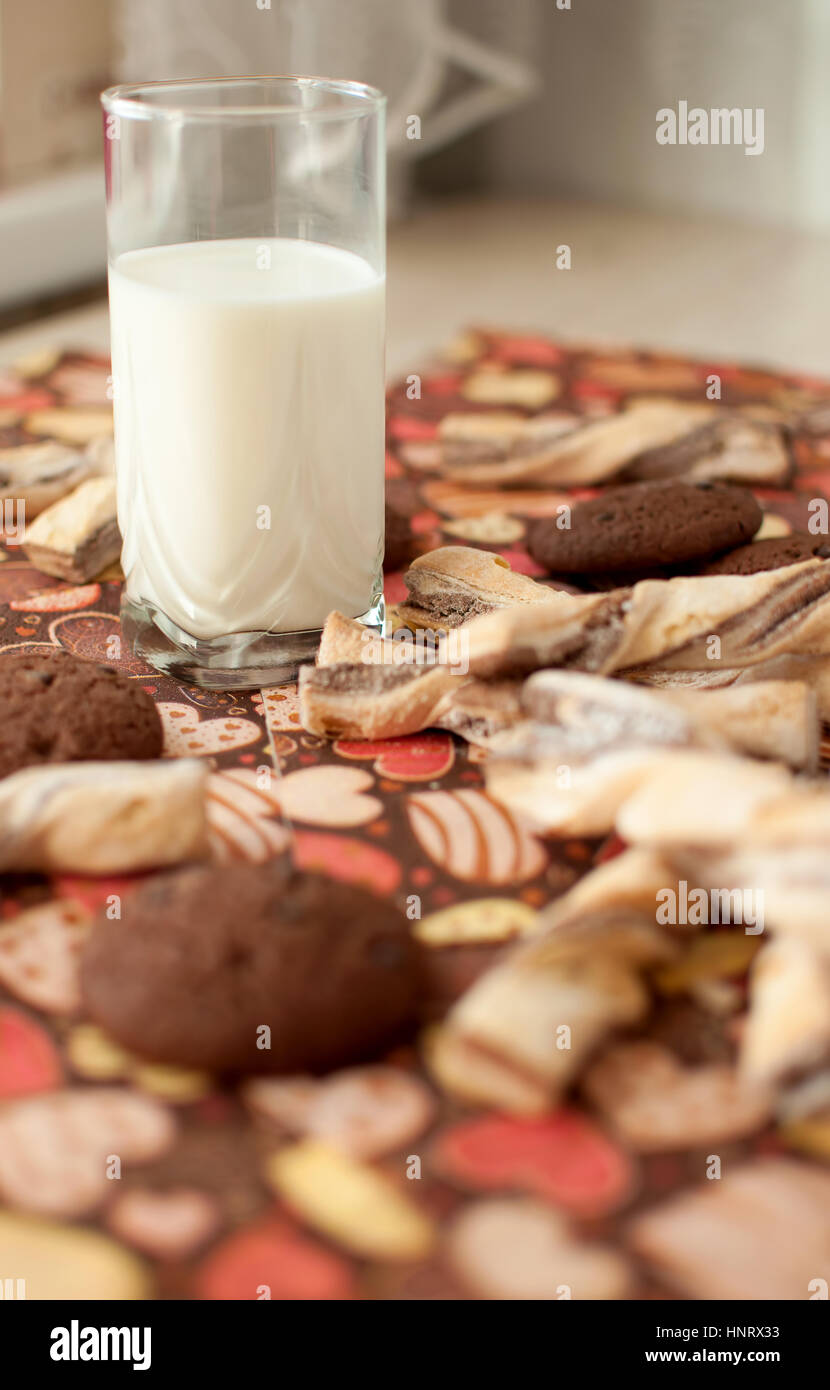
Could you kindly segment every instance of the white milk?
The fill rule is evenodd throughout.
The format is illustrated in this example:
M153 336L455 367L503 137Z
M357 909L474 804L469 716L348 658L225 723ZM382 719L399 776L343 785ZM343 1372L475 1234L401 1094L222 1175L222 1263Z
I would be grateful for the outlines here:
M122 559L130 598L149 600L185 631L201 639L248 631L288 632L320 627L333 607L353 617L367 612L373 601L383 535L384 383L384 282L361 257L325 245L286 239L240 239L175 245L127 253L117 259L109 274L119 520L124 542Z

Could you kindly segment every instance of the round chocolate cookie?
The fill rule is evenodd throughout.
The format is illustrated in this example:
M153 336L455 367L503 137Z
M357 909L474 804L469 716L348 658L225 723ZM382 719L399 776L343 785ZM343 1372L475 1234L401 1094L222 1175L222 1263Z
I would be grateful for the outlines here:
M530 524L527 546L530 555L549 572L563 574L595 574L641 570L713 556L748 541L761 525L762 512L750 490L725 483L665 480L611 488L594 498L573 504L570 529L560 529L549 519L537 519Z
M700 572L705 575L724 574L748 575L787 566L815 558L830 559L830 544L827 537L810 535L806 533L795 532L787 536L775 537L746 544L728 552L706 566Z
M162 726L154 702L142 688L113 669L86 661L57 648L0 652L0 777L37 764L94 760L149 759L161 756L163 737Z
M262 865L195 866L157 876L127 899L122 921L99 920L86 942L81 965L81 992L89 1015L126 1048L156 1060L222 1072L320 1072L379 1054L410 1032L421 988L420 952L397 908L357 888L314 875L295 872L278 861Z

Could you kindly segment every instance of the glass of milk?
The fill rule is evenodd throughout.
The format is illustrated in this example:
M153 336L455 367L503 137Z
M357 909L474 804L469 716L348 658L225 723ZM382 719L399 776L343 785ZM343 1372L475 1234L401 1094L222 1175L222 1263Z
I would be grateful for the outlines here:
M155 83L111 88L103 94L118 519L123 539L122 626L138 654L154 666L198 686L223 689L274 684L295 678L299 664L313 658L323 622L336 609L378 631L382 626L385 262L385 97L365 84L308 77L268 77Z

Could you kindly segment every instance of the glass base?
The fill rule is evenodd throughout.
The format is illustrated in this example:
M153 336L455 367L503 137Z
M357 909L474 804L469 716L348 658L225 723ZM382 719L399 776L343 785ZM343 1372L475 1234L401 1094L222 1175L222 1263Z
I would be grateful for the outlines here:
M279 685L296 680L300 666L314 662L322 630L314 629L291 633L243 632L210 639L198 639L175 625L166 615L147 601L138 601L123 595L121 605L122 633L137 655L156 669L187 684L210 690L246 689ZM372 630L382 634L385 610L382 594L373 607L356 619Z

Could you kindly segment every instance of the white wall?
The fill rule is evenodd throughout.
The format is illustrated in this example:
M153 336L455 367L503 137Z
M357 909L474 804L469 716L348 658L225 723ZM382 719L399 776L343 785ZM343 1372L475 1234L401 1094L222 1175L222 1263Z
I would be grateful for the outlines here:
M540 99L495 126L487 140L489 178L505 190L586 196L615 202L814 228L830 227L830 3L826 0L571 0L571 11L556 9L556 0L539 0L542 31L539 50L545 85ZM739 147L659 146L655 138L657 109L675 106L680 98L701 106L765 108L765 151L750 158Z

